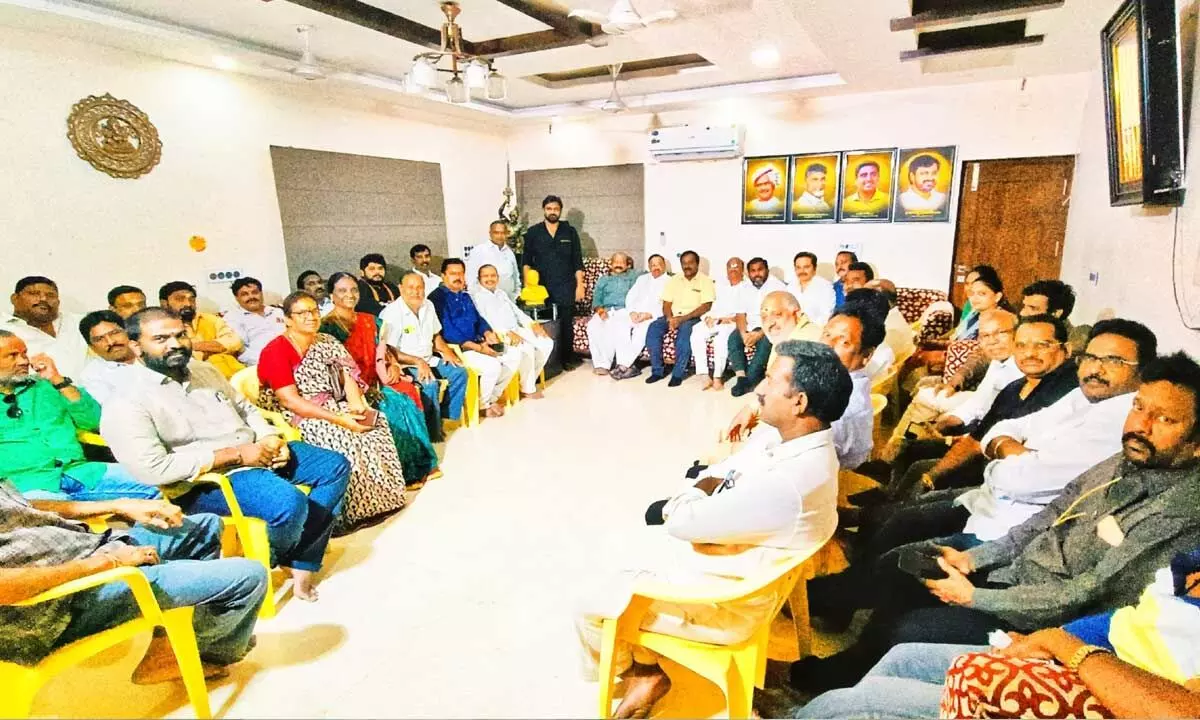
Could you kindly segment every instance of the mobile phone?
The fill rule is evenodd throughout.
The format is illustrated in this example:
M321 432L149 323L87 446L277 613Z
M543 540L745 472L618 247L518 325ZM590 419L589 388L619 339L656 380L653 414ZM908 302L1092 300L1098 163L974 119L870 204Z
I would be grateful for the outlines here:
M374 427L376 423L379 413L378 409L368 408L363 413L363 419L359 420L359 424L369 427Z
M497 353L503 353L505 349L505 344L501 342L493 343L488 346Z
M898 561L899 569L919 579L926 580L937 580L946 578L948 575L937 562L941 554L935 551L916 549L907 549L901 552Z

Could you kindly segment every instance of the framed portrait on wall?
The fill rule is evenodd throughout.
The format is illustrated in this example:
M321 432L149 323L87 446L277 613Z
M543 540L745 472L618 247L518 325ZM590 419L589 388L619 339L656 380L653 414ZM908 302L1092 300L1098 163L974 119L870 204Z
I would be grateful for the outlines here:
M1144 174L1143 163L1143 125L1142 106L1143 80L1141 74L1143 69L1140 6L1138 0L1127 0L1110 20L1102 32L1110 185L1110 204L1114 206L1142 203Z
M840 183L841 152L818 153L790 156L790 176L788 221L795 223L835 222Z
M892 214L891 196L894 189L894 177L896 148L870 150L848 151L843 154L838 215L838 222L890 222Z
M954 146L900 149L897 160L896 189L893 213L895 222L948 222L950 215L950 207L956 150Z
M774 156L770 157L749 157L745 159L743 170L743 203L742 224L775 223L785 222L787 218L788 160L787 156Z

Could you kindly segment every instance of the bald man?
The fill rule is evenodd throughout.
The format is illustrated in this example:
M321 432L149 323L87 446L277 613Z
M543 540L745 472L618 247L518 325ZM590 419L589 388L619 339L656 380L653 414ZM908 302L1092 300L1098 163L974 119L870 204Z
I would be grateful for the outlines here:
M729 351L729 337L737 328L737 315L746 303L746 298L754 293L754 288L745 278L745 264L739 257L731 257L726 264L726 283L717 283L716 297L710 310L702 316L701 321L693 329L690 341L698 372L706 377L700 390L722 389ZM707 348L710 341L713 349L713 364L710 374L707 359Z
M788 289L769 292L763 299L760 311L763 332L772 345L765 368L775 357L774 345L789 340L803 340L820 342L823 327L813 322L805 313L796 297ZM730 393L736 397L752 391L757 384L753 378L739 377Z
M632 270L632 260L626 253L616 252L609 260L610 274L599 277L594 290L592 304L593 313L586 326L590 352L595 375L609 375L618 349L630 335L633 325L626 304L627 297L638 278L638 274ZM619 364L617 370L621 371L624 367Z

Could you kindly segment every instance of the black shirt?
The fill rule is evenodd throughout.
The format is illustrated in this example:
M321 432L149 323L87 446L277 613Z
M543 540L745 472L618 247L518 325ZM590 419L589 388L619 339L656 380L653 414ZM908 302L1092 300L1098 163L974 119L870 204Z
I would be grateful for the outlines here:
M1020 393L1026 381L1024 377L1018 379L1003 388L996 398L987 414L973 426L970 432L971 437L978 441L999 421L1022 417L1048 407L1079 386L1076 363L1073 359L1069 359L1059 367L1043 377L1026 398L1022 399Z
M525 236L523 264L538 271L541 284L547 288L551 302L561 305L575 303L576 278L575 273L583 270L581 242L576 230L567 221L559 221L555 236L551 236L544 222L529 227Z
M399 288L388 280L372 281L360 276L357 280L360 296L356 311L378 316L384 306L400 297Z

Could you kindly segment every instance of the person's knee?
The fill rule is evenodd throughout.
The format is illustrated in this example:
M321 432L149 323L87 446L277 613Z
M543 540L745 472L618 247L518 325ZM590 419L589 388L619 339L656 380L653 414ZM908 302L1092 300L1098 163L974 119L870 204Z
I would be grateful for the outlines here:
M193 558L214 557L219 557L223 530L223 521L218 515L210 513L197 513L183 517L181 528L189 546L193 548Z
M269 589L269 574L261 562L244 558L224 558L214 562L221 564L219 568L211 568L215 571L219 569L226 583L226 590L236 596L254 603L264 598Z

